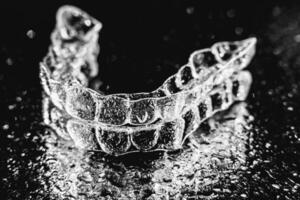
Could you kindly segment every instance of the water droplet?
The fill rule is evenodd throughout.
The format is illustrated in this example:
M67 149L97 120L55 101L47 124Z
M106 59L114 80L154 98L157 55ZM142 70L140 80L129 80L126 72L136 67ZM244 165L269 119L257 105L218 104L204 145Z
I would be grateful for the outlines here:
M278 16L279 14L280 16L281 10L277 5L275 8L274 6L272 13L274 17Z
M294 38L295 42L299 43L300 41L300 34L298 34L294 36Z
M270 148L271 146L271 144L270 143L266 143L265 146L266 148Z
M19 102L23 101L22 100L22 98L20 97L16 97L16 101Z
M35 37L36 33L31 29L29 30L28 30L26 34L28 38L33 39Z
M294 110L293 107L290 106L286 109L289 111L293 111Z
M237 27L235 28L235 32L237 35L241 35L243 32L243 28L241 27Z
M186 13L190 15L194 13L194 7L190 7L186 8Z
M235 10L233 9L231 9L226 12L228 13L226 13L229 18L234 18L235 16Z
M7 58L6 61L6 62L8 66L12 66L13 64L13 60L11 58Z
M280 189L280 186L276 184L272 184L272 187L276 189Z
M11 104L13 105L9 105L8 108L9 110L13 110L16 106L16 104Z
M9 124L4 124L2 127L3 130L8 130L9 128Z

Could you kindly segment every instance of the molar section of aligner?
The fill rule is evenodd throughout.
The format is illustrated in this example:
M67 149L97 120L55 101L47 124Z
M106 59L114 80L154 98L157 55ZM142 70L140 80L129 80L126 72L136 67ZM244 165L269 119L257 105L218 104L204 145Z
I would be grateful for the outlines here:
M202 121L209 117L211 117L214 113L228 108L233 102L234 101L232 93L232 77L225 80L220 84L214 87L214 89L208 93L207 94L206 96L202 96L199 101L198 106L199 115L201 120Z
M213 91L210 94L211 101L212 107L212 112L217 112L221 110L227 109L232 103L233 102L232 95L227 91L232 87L228 88L226 87L230 87L225 83L230 83L229 79L228 81L226 81Z
M102 150L108 154L119 155L127 153L131 145L130 133L129 129L116 127L98 127L96 131L96 137L99 144Z
M157 143L157 149L160 150L174 150L179 149L182 147L182 143L184 128L184 120L180 118L178 118L174 120L169 122L164 122L158 131L159 131L159 137Z
M235 74L232 78L232 91L233 99L237 101L244 101L248 95L252 81L252 77L250 72L246 71L240 71L239 73Z
M224 92L224 94L223 99L224 97L223 108L221 109L227 109L234 101L233 95L232 93L232 89L233 83L231 79L229 78L230 79L226 79L222 85Z
M85 122L82 122L78 120L72 119L68 121L66 126L67 128L67 130L75 145L77 147L81 149L94 150L98 149L97 146L97 144L95 136L95 128L91 125Z
M154 148L157 143L158 137L159 137L159 133L158 129L160 128L160 124L156 124L152 126L142 127L137 127L133 129L131 136L131 140L133 145L140 151L148 151Z
M43 73L47 74L48 78L50 79L50 78L54 80L60 80L60 78L62 71L64 71L66 66L65 66L68 61L67 59L63 59L57 55L53 48L53 46L50 46L47 54L44 58L42 62L40 63L40 67L41 73Z
M74 59L72 63L68 63L69 66L67 66L65 67L71 69L66 74L67 77L72 77L72 80L70 81L75 81L79 83L80 85L84 87L88 87L89 81L89 74L87 74L83 73L82 68L84 66L85 62L83 59Z
M177 72L176 77L176 81L175 79L176 85L177 85L182 89L188 89L188 87L191 83L197 76L196 72L194 68L188 65L185 65Z
M211 49L207 49L209 48L205 49L202 49L198 51L193 52L189 58L189 65L193 67L194 68L197 75L205 78L205 77L209 75L212 70L212 68L217 67L215 66L219 63L218 62L215 57L215 56L211 51Z
M90 38L102 28L102 24L97 20L93 18L83 11L76 7L67 5L66 6L62 6L57 12L56 18L57 22L57 29L61 30L61 35L64 39L69 40L74 38L78 38L85 41L89 40Z
M92 121L95 119L97 104L96 100L93 94L89 89L82 87L78 85L74 85L67 89L66 100L66 111L72 116L80 119Z
M225 64L229 62L231 59L235 63L235 67L240 70L246 67L249 63L253 57L255 53L255 48L257 40L256 38L249 38L241 41L229 42L219 42L213 45L212 47L212 51L216 57L217 60L221 63Z
M250 63L254 56L256 51L256 47L257 39L255 38L251 38L244 40L244 43L246 47L246 48L238 54L241 55L236 57L238 57L235 62L239 67L239 70L241 70L243 69Z
M222 90L217 90L219 91L216 91L211 94L210 95L212 106L212 111L214 112L219 110L222 109L223 104L224 100L224 94Z
M61 53L61 56L65 57L74 56L77 54L81 54L83 50L87 50L83 48L87 42L95 42L98 38L98 33L102 26L100 22L90 16L81 10L75 7L71 6L62 6L58 11L56 17L57 22L56 27L52 34L51 38L56 50Z
M120 96L116 95L102 96L99 98L100 104L97 116L98 121L105 124L112 125L123 125L128 122L129 116L129 100L128 96L125 94Z
M184 103L184 109L183 107L182 113L183 113L196 105L197 105L200 98L207 93L201 86L198 85L193 88L185 93L185 95L183 95L184 99L183 105Z
M236 71L237 70L233 67L232 63L228 63L227 68L223 70L221 70L217 73L212 76L212 79L211 79L214 86L222 84L225 80L229 79Z
M210 95L212 107L212 111L215 112L226 109L232 104L234 100L238 100L236 99L234 99L232 89L233 82L232 77L227 79L223 81L223 83L219 85L212 91L211 91Z
M208 96L206 97L201 98L197 107L198 107L198 111L201 122L202 121L209 117L213 114L212 102L210 97Z
M79 60L83 63L80 64L80 72L86 76L84 77L90 78L95 77L98 73L98 64L97 59L100 51L100 47L98 43L98 34L96 34L82 47L84 50L76 56L80 58Z
M176 75L174 75L170 77L165 81L161 87L163 90L167 95L171 95L179 92L183 90L181 89L176 81Z
M97 46L93 45L88 47L86 55L85 54L81 60L80 58L81 62L82 62L80 67L81 73L83 73L86 77L90 78L95 77L98 73L98 64L97 59L99 52L99 46L96 41Z

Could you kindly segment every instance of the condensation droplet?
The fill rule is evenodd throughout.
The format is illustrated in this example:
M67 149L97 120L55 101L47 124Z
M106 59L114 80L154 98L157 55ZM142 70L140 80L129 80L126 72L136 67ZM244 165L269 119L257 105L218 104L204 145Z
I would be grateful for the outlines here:
M300 34L298 34L294 36L294 41L298 43L300 42Z
M265 146L266 148L270 148L271 146L271 144L270 143L266 143Z
M6 61L7 65L12 66L13 64L13 60L11 58L7 58Z
M190 15L193 14L195 9L193 8L195 7L190 7L186 8L186 13Z
M290 106L286 109L289 111L293 111L294 110L293 107Z
M235 10L231 9L226 12L228 13L226 13L229 18L234 18L235 16Z
M274 6L272 13L274 17L278 16L279 14L280 16L281 10L277 5L275 8Z
M16 105L14 104L10 105L8 107L9 110L12 110L16 108Z
M29 30L28 30L26 34L28 38L33 39L35 37L36 33L31 29Z
M243 32L243 28L241 27L237 27L235 28L235 32L237 35L241 35Z
M22 98L20 97L16 97L16 101L19 102L23 101L22 100Z
M280 189L280 186L276 184L272 184L272 187L276 189Z
M4 124L2 127L3 130L8 130L9 128L9 124Z

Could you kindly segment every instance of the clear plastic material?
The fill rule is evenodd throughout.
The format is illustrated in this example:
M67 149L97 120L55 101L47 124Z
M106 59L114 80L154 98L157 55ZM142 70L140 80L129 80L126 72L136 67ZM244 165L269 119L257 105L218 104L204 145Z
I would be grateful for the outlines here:
M234 42L220 42L215 44L210 48L199 50L192 53L187 64L181 67L178 72L170 77L158 88L154 91L147 93L103 95L87 87L89 80L98 73L97 56L99 52L98 34L102 26L101 23L81 10L72 6L62 6L57 13L57 23L51 37L52 41L48 54L40 66L40 78L45 92L50 100L51 108L59 110L64 122L69 121L64 127L77 146L87 149L96 148L98 144L101 150L108 153L118 155L136 151L171 150L180 148L184 142L199 126L206 119L212 117L215 113L226 109L236 101L243 101L247 97L252 80L250 73L243 70L249 63L254 55L256 39L252 38Z

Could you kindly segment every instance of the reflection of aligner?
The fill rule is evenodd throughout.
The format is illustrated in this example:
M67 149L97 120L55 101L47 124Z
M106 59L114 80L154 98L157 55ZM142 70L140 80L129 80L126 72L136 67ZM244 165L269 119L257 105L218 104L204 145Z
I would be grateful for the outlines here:
M105 199L142 199L152 195L147 199L171 199L176 197L178 199L184 199L187 193L197 199L212 199L212 196L221 196L228 195L229 189L234 195L237 189L236 186L243 178L246 169L247 149L249 138L249 117L244 103L239 103L232 106L227 110L213 116L213 120L215 125L209 135L205 136L206 143L201 142L201 134L198 130L192 134L190 146L179 154L164 154L165 156L144 155L139 157L135 154L123 157L113 158L109 156L101 156L97 153L91 152L86 153L73 148L71 143L66 142L59 140L55 140L54 134L47 135L45 140L47 147L45 154L41 161L48 169L47 173L43 173L47 178L49 187L48 194L58 199L69 199L71 195L75 199L90 199L103 197Z
M90 78L94 77L98 73L97 58L100 49L97 43L98 33L101 28L101 23L80 10L70 6L65 6L58 10L56 28L52 34L52 45L47 56L41 66L40 76L44 90L50 98L56 109L61 111L70 118L66 127L71 137L80 147L91 146L84 135L96 135L102 150L108 153L121 154L130 151L132 146L139 150L145 151L162 149L167 150L180 148L185 138L197 128L202 121L211 116L216 112L226 109L235 101L245 100L251 84L251 73L241 70L246 67L254 55L256 39L252 38L237 42L223 42L217 43L210 48L197 51L192 54L187 65L183 66L176 74L170 77L155 91L147 93L102 95L86 87Z

